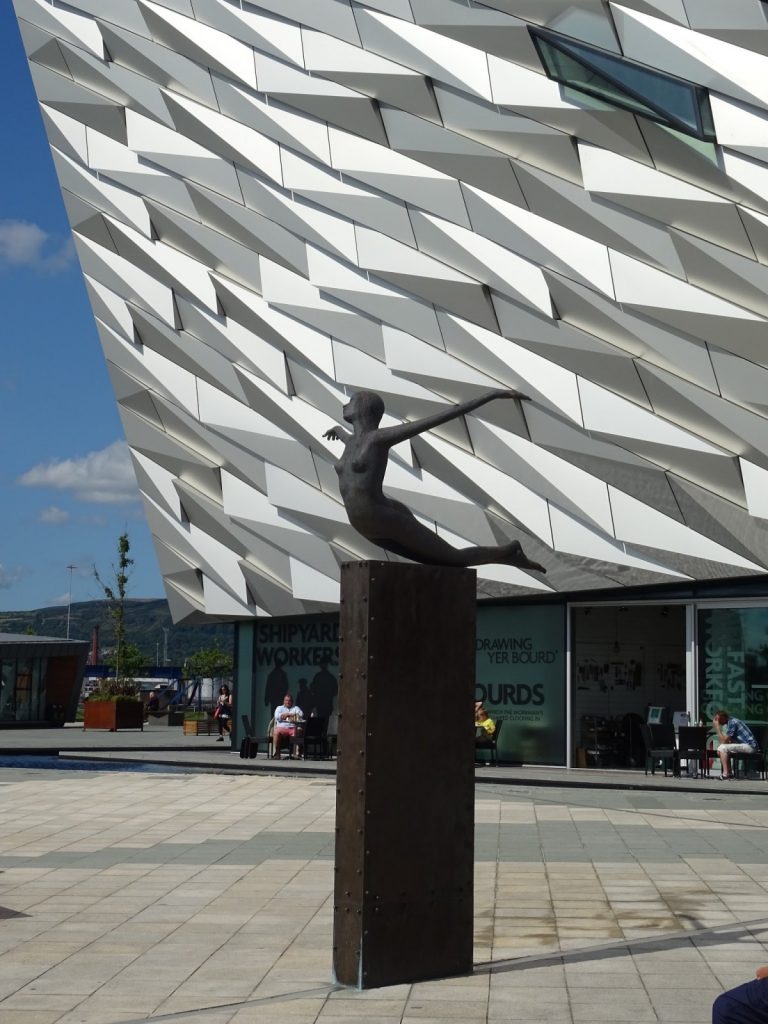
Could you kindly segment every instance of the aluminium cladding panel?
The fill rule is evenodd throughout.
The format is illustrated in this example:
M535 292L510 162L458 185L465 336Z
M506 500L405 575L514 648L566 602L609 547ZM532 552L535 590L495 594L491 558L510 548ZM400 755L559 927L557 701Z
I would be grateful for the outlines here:
M478 568L484 595L498 597L764 574L768 565L768 415L768 24L758 0L729 5L675 0L503 0L471 5L423 0L74 0L13 0L174 618L239 619L330 611L338 602L338 560L381 556L348 526L332 473L340 448L322 436L355 390L377 390L394 422L410 421L497 387L520 389L532 401L493 406L412 442L388 468L388 487L443 535L477 546L514 538L548 568L546 578L507 566ZM716 141L709 142L656 122L653 108L631 110L547 78L529 29L600 59L649 81L685 80L673 93L709 100Z
M368 561L343 564L342 573L336 864L334 912L334 971L339 983L364 988L471 972L473 929L474 737L473 714L476 573L469 569Z

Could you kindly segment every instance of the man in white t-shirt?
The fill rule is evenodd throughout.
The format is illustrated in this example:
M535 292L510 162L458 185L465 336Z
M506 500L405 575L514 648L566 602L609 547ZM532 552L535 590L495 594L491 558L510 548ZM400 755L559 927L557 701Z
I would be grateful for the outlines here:
M296 758L300 757L298 744L294 740L300 735L304 720L302 709L295 705L291 694L286 694L281 705L276 708L274 716L273 745L273 757L279 760L282 745L286 740L290 747L293 740L293 752L291 756Z

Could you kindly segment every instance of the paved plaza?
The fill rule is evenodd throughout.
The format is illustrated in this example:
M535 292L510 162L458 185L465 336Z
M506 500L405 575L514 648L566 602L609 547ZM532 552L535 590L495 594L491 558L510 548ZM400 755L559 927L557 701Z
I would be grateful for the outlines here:
M81 772L12 768L0 770L0 1015L3 1024L101 1024L165 1019L183 1024L250 1024L282 1020L295 1024L430 1024L461 1021L642 1022L706 1024L713 999L723 989L748 979L768 957L768 814L764 795L709 785L698 792L648 792L486 784L477 788L475 973L470 977L360 992L336 989L331 982L334 779L260 774ZM414 779L414 798L429 799Z
M83 730L82 725L69 725L65 728L0 730L0 766L12 764L35 764L40 756L61 757L69 763L84 762L86 767L96 762L106 766L144 768L149 762L159 768L268 775L285 774L334 778L336 773L336 759L275 762L267 758L263 747L255 759L242 760L228 743L218 744L216 734L184 737L180 727L168 727L166 719L147 722L143 731L128 730L111 733L103 730ZM640 770L576 769L553 768L531 765L478 766L475 779L484 786L495 783L516 786L532 784L557 787L625 789L720 794L719 769L716 765L711 777L692 779L684 772L682 777L665 776L662 770L647 775ZM733 784L735 794L768 795L768 782L755 778L741 778Z

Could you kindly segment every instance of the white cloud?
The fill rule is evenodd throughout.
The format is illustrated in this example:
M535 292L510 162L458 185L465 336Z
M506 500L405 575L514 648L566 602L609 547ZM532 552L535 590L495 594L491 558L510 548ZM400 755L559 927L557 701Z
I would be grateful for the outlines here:
M23 571L22 567L16 567L10 570L0 563L0 589L6 589L10 588L20 581L23 575Z
M69 238L62 242L34 223L17 220L0 220L0 268L27 267L46 272L56 272L67 268L74 261L75 253L73 241Z
M41 523L52 524L59 524L67 521L70 517L69 512L55 505L51 505L41 510L38 518Z
M123 441L117 441L101 450L90 453L80 458L61 460L54 460L34 466L19 478L19 484L30 487L47 487L64 491L70 491L77 500L103 504L115 504L139 500L139 494L127 444Z
M0 223L0 257L5 263L16 266L33 264L40 258L43 248L48 237L47 233L36 224L15 220L5 220Z

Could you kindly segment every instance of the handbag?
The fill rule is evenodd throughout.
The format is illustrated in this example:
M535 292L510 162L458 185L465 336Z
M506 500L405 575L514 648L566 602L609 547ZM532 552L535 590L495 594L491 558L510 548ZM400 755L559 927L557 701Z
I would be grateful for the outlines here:
M213 718L216 719L220 717L221 713L221 705L217 705L213 713Z

